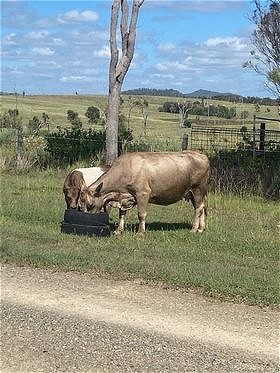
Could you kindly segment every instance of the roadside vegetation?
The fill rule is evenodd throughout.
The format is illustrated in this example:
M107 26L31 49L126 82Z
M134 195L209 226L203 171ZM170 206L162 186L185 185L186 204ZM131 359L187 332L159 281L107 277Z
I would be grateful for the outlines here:
M209 209L208 230L201 235L191 233L190 229L193 216L192 207L184 202L165 207L150 205L148 210L147 231L145 238L136 236L137 213L136 209L128 213L126 231L123 236L98 239L60 234L60 224L63 219L65 205L62 189L64 179L67 173L76 166L99 165L102 161L102 150L93 155L85 145L82 150L88 155L73 157L70 164L68 159L51 163L51 157L58 159L62 148L59 144L53 148L54 155L47 151L47 139L51 134L78 133L93 137L95 132L100 133L99 144L101 150L106 112L106 98L99 96L29 96L22 97L2 96L3 113L10 111L11 126L0 129L1 161L1 212L2 216L1 241L1 260L4 262L70 271L93 271L103 275L121 278L140 278L144 281L183 288L190 288L220 299L264 305L279 305L279 268L279 203L277 171L277 154L272 158L271 169L266 172L266 167L262 160L257 160L256 165L249 160L242 163L237 159L229 160L224 153L218 163L213 163L216 174L212 175ZM149 145L153 140L153 150L180 150L183 130L188 129L180 127L180 114L158 111L167 102L175 99L163 97L135 97L132 106L130 97L124 97L121 110L121 123L124 136L120 144L128 150L149 150ZM277 106L246 104L236 104L236 117L229 120L217 117L209 118L201 115L201 122L215 120L217 125L240 126L240 122L248 126L252 125L252 115L258 108L258 115L277 117ZM16 108L23 129L25 158L21 169L16 171L16 139L18 128L13 122ZM262 194L263 186L259 180L260 190L255 188L256 168L261 176L264 171L272 181L274 200L263 199L255 194ZM110 218L112 230L118 219L118 213L115 209ZM250 113L249 118L239 118L244 109ZM131 136L138 148L129 147ZM232 107L234 103L220 102L224 106ZM196 116L190 114L187 120L196 120Z

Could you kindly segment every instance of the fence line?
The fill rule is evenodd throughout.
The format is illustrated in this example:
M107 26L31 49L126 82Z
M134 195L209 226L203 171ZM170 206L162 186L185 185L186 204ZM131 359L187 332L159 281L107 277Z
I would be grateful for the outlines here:
M260 128L247 129L245 126L239 129L233 128L217 127L196 125L192 125L189 131L189 135L182 133L182 136L177 136L167 138L162 136L152 137L154 138L144 137L131 141L125 141L121 144L119 149L121 152L142 151L177 151L189 149L196 150L200 150L207 153L211 153L221 150L235 150L239 149L250 150L257 153L262 153L270 151L280 151L280 130L265 129L264 123L261 123ZM48 136L48 139L53 139L55 143L63 145L61 148L61 152L74 150L79 153L78 147L82 151L86 147L92 154L98 143L100 149L105 149L105 143L99 139L74 138L72 137L66 138L52 137ZM16 139L3 140L1 145L12 143L16 144ZM255 118L261 120L268 120L268 118Z
M193 125L191 129L191 137L190 141L191 145L191 149L198 149L202 151L209 152L224 150L236 150L238 149L270 151L280 150L280 131L276 130L268 130L263 128L251 130L245 129L224 128L195 126Z

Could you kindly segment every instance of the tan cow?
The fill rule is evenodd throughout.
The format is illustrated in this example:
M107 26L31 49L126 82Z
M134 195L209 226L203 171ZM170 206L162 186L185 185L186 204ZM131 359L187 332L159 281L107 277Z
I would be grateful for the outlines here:
M66 177L63 188L63 192L65 197L65 201L68 209L75 209L79 206L77 205L78 201L78 198L82 187L88 186L94 182L105 172L109 169L109 166L105 166L101 167L79 168L70 172Z
M100 211L108 198L111 201L118 201L118 206L120 209L120 218L118 227L115 233L122 233L124 229L124 221L126 210L137 204L139 223L138 233L143 234L145 231L145 222L148 203L152 203L162 205L167 205L175 203L184 198L191 201L195 210L194 220L192 230L196 232L202 232L205 228L205 223L207 211L207 199L208 183L210 170L209 161L206 155L192 151L185 152L150 152L128 153L122 155L114 161L109 171L88 187L83 187L78 201L79 208L84 211L89 211L95 213Z

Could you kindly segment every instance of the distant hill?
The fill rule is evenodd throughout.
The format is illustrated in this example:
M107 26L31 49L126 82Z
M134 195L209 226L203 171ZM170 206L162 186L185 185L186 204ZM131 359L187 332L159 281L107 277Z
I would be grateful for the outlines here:
M255 104L258 103L262 105L277 105L277 100L267 97L263 98L250 96L245 97L237 94L216 92L208 90L200 89L193 92L184 94L178 90L170 89L159 89L141 88L129 90L121 92L126 95L140 95L153 96L176 97L199 98L210 98L216 100L226 101L231 102L236 102L251 103Z
M196 97L203 98L201 97L210 98L217 96L221 97L222 96L237 96L230 93L224 93L207 90L201 89L200 89L193 92L184 94L185 97Z
M190 93L185 94L177 90L171 89L160 89L140 88L136 88L138 89L126 90L128 91L123 91L122 94L127 95L142 95L155 96L176 97L193 97L200 98L204 97L207 98L211 98L215 96L232 96L232 94L230 93L224 93L200 89Z

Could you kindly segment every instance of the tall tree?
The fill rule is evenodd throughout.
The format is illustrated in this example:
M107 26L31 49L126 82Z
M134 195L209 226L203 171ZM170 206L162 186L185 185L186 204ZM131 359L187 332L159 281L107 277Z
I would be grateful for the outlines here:
M252 59L246 62L243 66L253 68L258 73L264 75L266 79L266 85L269 90L279 97L280 93L280 0L269 0L265 3L260 0L254 0L253 2L255 7L251 19L255 26L256 27L252 35L252 42L256 49L251 52Z
M134 54L136 35L136 29L139 11L140 8L144 1L145 0L133 0L130 22L128 22L129 16L129 8L127 0L113 0L110 30L110 49L111 57L109 71L109 86L108 113L106 127L106 163L110 165L118 155L118 117L120 105L120 97L122 85L126 74L128 70ZM120 57L119 54L117 40L117 36L118 18L121 9L121 19L120 28L122 49Z

